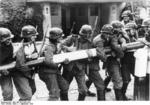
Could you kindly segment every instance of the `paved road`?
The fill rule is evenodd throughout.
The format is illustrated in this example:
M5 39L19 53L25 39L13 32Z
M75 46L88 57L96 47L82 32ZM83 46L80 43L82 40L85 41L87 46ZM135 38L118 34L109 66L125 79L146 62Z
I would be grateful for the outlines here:
M32 99L34 101L46 101L48 98L48 92L44 83L39 79L39 78L37 74L35 77L36 82L37 90L35 94ZM70 101L74 101L77 100L78 94L76 81L74 79L70 86L69 93L69 99ZM113 85L111 81L108 87L112 89L112 91L107 93L106 94L106 100L109 101L115 100L114 92L113 89ZM130 83L127 91L127 95L129 98L133 98L133 78L131 82L132 83ZM86 97L86 99L84 100L89 101L96 101L96 97ZM14 101L17 101L19 98L17 93L15 89L14 90ZM91 91L96 93L96 91L94 86L92 83L92 86L90 88ZM101 70L100 73L101 74L104 79L105 77L105 71L103 70ZM1 90L0 92L0 98L2 101Z

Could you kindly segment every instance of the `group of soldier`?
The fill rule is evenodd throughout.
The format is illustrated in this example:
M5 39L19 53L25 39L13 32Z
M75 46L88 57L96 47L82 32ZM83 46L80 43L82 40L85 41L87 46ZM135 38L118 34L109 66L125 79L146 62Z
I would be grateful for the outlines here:
M79 95L77 100L84 100L88 93L90 94L89 89L93 82L96 89L97 95L97 100L105 100L105 94L107 89L108 81L112 80L116 100L129 100L126 96L126 91L129 83L131 79L130 75L132 74L134 77L134 70L135 60L133 51L127 51L126 43L134 42L138 40L138 35L137 26L135 22L130 18L130 13L126 10L122 15L123 21L117 21L119 20L114 21L110 24L106 24L101 28L101 33L94 37L92 35L93 31L91 26L86 24L82 26L80 30L78 35L74 34L70 35L63 39L63 32L61 28L56 27L52 27L49 32L49 36L47 37L48 43L44 44L39 55L39 53L36 47L36 38L38 34L35 27L30 25L24 26L21 31L22 45L17 52L13 55L13 48L11 40L13 36L9 29L5 28L0 28L0 65L8 64L13 61L16 61L16 67L12 70L5 70L1 71L0 83L2 91L2 94L4 101L9 101L13 100L13 82L21 101L31 101L32 97L36 91L36 87L34 79L35 72L39 75L39 77L45 84L48 90L49 94L49 100L68 100L68 92L69 88L74 76L77 83ZM86 50L88 57L89 58L75 61L70 61L66 58L63 63L59 64L53 63L53 55L58 54L64 52L71 52L79 50ZM142 27L145 31L145 38L150 40L150 19L148 19L143 21ZM26 65L25 66L26 62L36 59L40 57L44 57L44 61L42 64L30 67ZM101 74L99 73L100 67L99 65L100 61L103 62L103 69L105 69L108 74L107 80L103 80ZM97 56L94 58L90 50L88 50L92 48L96 49ZM105 53L105 48L110 47L112 51L108 54ZM85 76L89 79L86 82Z

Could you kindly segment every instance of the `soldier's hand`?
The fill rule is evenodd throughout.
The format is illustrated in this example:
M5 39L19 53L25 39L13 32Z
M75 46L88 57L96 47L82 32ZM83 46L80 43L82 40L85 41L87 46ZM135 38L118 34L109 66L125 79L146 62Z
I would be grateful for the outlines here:
M116 57L116 55L114 51L112 51L111 54L113 57Z
M36 53L33 54L29 57L33 59L34 59L38 58L38 54Z
M63 62L64 64L68 64L70 62L69 59L66 58Z
M88 58L92 58L93 56L92 51L90 50L86 50L86 52L88 56Z
M67 46L62 45L61 49L62 47L62 50L67 50Z
M122 45L121 46L123 51L125 51L127 48L128 47L124 44Z
M60 43L58 43L57 46L57 53L60 53L62 49L63 45Z
M7 70L3 70L2 69L1 74L7 76L5 75L9 75L9 71Z

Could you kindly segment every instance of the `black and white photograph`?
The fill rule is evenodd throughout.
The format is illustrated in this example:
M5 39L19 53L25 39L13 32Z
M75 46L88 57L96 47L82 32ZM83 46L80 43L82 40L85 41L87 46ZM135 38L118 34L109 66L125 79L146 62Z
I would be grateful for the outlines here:
M77 104L82 101L86 102L85 104L92 101L96 102L96 104L100 104L104 102L128 102L146 102L150 101L150 0L0 0L0 105L36 105L44 104L42 105L54 104L51 102L59 102L64 101L70 104L74 101Z

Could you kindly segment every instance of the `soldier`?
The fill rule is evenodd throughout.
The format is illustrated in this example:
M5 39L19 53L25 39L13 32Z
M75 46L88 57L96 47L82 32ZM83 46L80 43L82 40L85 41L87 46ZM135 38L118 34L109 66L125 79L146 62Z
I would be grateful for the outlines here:
M89 59L80 60L75 62L75 64L76 68L74 68L75 72L80 71L85 72L87 75L90 81L91 80L93 82L96 88L97 92L97 100L105 100L105 93L104 88L105 88L103 80L100 75L99 72L100 67L99 66L99 60L100 58L103 62L105 59L106 61L105 56L101 55L101 53L97 45L96 47L96 44L98 43L94 43L91 39L92 29L90 25L83 25L80 30L79 32L79 36L75 41L76 43L75 48L76 46L76 50L87 50L87 54L89 55ZM88 49L92 49L90 48L96 48L97 50L97 54L100 56L93 58L92 58L91 54ZM78 100L84 100L85 96L86 95L81 95L81 93L79 93L79 97ZM67 41L70 42L71 42L71 38L70 40ZM82 84L83 86L83 83Z
M125 94L126 94L126 92L128 85L131 80L130 74L134 75L135 60L134 55L134 51L129 51L125 52L124 56L121 60L121 66L122 64L121 70L123 81L123 85L122 89L123 95L124 100L128 100L128 99ZM127 33L127 34L129 37L129 41L126 43L129 43L137 41L138 37L137 32L136 28L137 30L137 25L135 23L131 22L132 23L128 23L125 25L125 29Z
M16 66L17 70L13 73L14 77L13 79L14 81L15 86L20 98L20 101L31 100L32 97L36 90L34 78L34 68L26 66L25 65L26 62L34 59L37 59L38 55L37 50L35 44L35 40L38 34L38 33L35 28L36 27L34 27L30 25L27 25L23 27L21 33L21 37L22 37L24 41L23 40L22 45L19 49L16 54Z
M121 22L117 21L113 21L111 24L113 27L113 33L110 39L110 43L109 47L110 46L112 50L111 53L111 57L110 55L107 59L107 68L108 72L112 79L113 85L114 83L114 88L115 92L116 100L123 100L122 89L121 91L123 83L121 74L120 69L120 57L121 59L124 55L124 52L123 52L126 48L125 44L126 42L125 38L122 36L125 36L123 31L123 26Z
M130 10L127 10L123 12L121 16L122 16L122 21L121 21L123 25L124 25L132 21L132 15Z
M93 40L92 42L91 39L92 29L90 25L83 25L81 28L79 33L81 38L84 40L82 41L86 41L83 44L84 47L86 47L81 49L85 49L96 48L97 50L98 57L92 58L90 58L91 56L89 53L89 59L87 61L83 62L80 63L86 66L85 71L89 79L89 80L93 82L96 88L97 92L97 100L105 100L105 93L104 88L105 90L104 82L101 77L99 73L100 68L99 65L99 60L102 60L103 62L106 61L106 55L105 57L102 53L101 55L101 51L99 47L99 45Z
M79 96L78 94L78 99L79 101L84 100L87 92L87 88L85 82L85 71L81 68L83 68L81 64L80 64L75 61L71 61L73 62L69 62L68 64L63 64L63 72L62 76L66 79L69 84L70 85L73 79L74 76L75 78L78 86ZM68 36L62 43L62 47L63 51L68 52L70 52L75 51L79 49L79 45L81 48L81 42L78 42L82 39L79 38L79 35L73 35L75 34Z
M135 22L130 22L125 25L125 30L127 34L129 39L127 43L134 42L138 39L137 28L137 26Z
M60 44L63 33L62 29L55 27L54 27L50 29L49 36L49 44L43 47L42 53L42 56L46 57L45 58L45 59L44 63L40 66L39 75L40 79L44 82L45 82L46 85L49 92L49 100L58 100L59 98L59 92L60 94L60 99L63 100L68 100L68 91L69 87L67 81L65 81L65 80L61 75L59 69L58 64L55 64L52 60L54 54L58 54L62 51L61 50ZM66 62L65 60L64 62ZM60 93L59 91L60 89Z
M10 63L13 61L13 48L11 40L13 37L13 35L9 29L5 28L2 28L1 26L0 31L0 65L2 65ZM13 98L13 89L12 80L12 76L10 71L4 70L5 71L0 71L0 83L2 91L3 100L6 101L11 101Z

